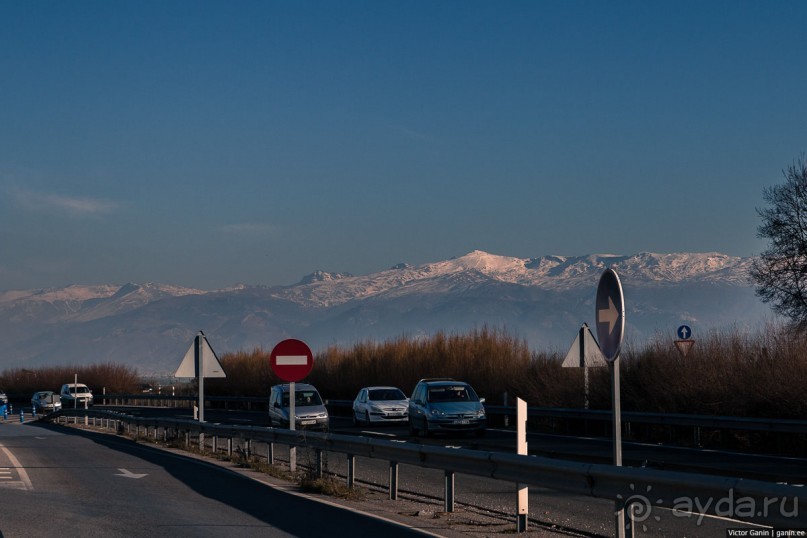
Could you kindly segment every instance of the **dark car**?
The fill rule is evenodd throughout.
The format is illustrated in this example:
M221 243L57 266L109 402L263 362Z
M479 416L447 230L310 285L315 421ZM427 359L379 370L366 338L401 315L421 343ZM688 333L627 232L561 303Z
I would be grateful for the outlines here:
M6 405L8 404L8 400L7 396L5 392L1 387L0 389L0 406Z
M417 384L409 401L409 424L412 435L422 432L427 436L436 433L473 433L480 437L485 435L487 424L486 414L483 404L485 398L480 398L468 383L451 379L422 379Z

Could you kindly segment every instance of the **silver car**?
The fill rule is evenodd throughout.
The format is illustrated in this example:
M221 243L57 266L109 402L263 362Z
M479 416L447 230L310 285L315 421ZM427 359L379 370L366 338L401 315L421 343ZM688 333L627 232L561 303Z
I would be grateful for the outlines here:
M46 413L58 411L62 409L62 405L60 395L55 393L52 391L40 391L33 394L31 402L32 407L35 412Z
M388 386L373 386L360 389L353 403L353 421L354 425L363 424L369 425L383 423L406 423L408 419L408 399L399 388Z
M328 412L316 388L310 384L295 383L295 429L306 429L323 431L327 432L329 428L329 417ZM276 385L271 388L268 414L270 426L285 428L290 428L290 403L289 384Z

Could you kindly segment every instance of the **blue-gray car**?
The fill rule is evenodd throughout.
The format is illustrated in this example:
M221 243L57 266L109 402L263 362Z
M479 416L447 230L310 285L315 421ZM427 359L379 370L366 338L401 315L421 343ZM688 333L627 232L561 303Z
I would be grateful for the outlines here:
M422 379L417 384L409 401L409 426L412 434L417 435L422 432L426 437L436 433L473 433L478 436L484 436L487 428L487 419L483 404L485 398L479 398L473 388L467 383L450 379Z

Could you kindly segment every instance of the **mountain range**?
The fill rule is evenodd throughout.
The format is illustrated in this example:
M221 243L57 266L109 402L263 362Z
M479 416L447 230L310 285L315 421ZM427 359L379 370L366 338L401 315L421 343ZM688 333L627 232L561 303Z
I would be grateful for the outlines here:
M218 354L260 347L269 351L280 340L292 337L306 341L315 352L331 345L349 346L358 341L461 332L485 326L502 329L526 341L532 349L565 352L584 321L593 327L595 293L602 270L611 266L619 274L625 296L626 340L638 343L658 335L675 339L675 329L683 323L692 327L695 340L713 330L730 329L754 331L774 316L756 296L747 274L752 259L716 253L642 253L628 256L604 254L573 257L551 256L524 259L474 251L460 257L421 265L399 264L387 270L363 276L316 271L290 286L239 285L228 289L209 291L150 283L116 285L72 286L56 289L0 291L0 334L3 344L0 369L113 362L130 365L144 375L163 375L173 373L199 330L203 330Z

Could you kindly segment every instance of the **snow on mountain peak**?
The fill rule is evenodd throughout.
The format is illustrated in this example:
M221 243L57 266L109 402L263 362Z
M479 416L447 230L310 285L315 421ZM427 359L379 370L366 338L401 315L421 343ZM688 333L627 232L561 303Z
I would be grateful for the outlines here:
M524 260L518 258L496 255L479 250L475 250L461 257L437 263L431 265L437 269L444 269L448 272L474 270L487 274L507 272L517 269L523 269L525 264Z
M310 284L317 282L326 282L338 280L351 277L354 275L346 272L342 273L334 273L317 270L305 276L301 280L299 284L303 285Z

